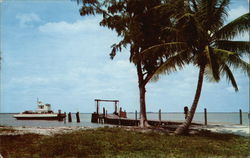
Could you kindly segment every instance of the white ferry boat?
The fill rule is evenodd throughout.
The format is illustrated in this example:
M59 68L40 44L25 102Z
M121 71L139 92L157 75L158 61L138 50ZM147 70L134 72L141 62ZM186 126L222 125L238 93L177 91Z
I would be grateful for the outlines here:
M61 110L58 110L58 113L54 113L51 109L51 105L49 104L45 104L40 101L37 100L37 110L35 111L25 111L19 114L12 116L18 120L55 120L62 121L66 116L66 115L61 113Z

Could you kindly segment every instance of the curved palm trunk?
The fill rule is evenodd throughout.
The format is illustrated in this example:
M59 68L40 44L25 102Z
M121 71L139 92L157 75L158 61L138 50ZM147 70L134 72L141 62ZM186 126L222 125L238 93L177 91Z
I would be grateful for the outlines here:
M194 116L199 100L202 89L202 87L204 75L205 66L204 65L200 67L198 82L196 91L193 103L186 119L184 123L176 129L175 134L179 135L182 134L186 133L188 130L189 126L190 126Z

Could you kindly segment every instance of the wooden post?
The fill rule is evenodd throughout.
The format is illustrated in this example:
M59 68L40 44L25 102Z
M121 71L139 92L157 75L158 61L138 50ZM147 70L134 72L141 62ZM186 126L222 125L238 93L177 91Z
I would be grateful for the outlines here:
M97 108L96 106L97 109L97 114L99 114L99 103L97 99L96 104Z
M103 106L103 115L105 118L105 108Z
M242 110L240 108L239 112L240 116L240 123L242 126Z
M68 115L68 122L72 122L71 112L69 112Z
M207 110L208 109L204 108L204 115L205 125L207 125Z
M65 116L63 119L64 119L64 124L66 124L66 117L66 112L64 112L64 116Z
M137 119L138 119L137 116L137 109L135 112L135 125L138 126Z
M80 123L79 111L78 113L77 111L76 115L77 123Z
M58 121L63 121L63 118L61 116L61 110L59 108L58 112L58 116L57 114L58 118Z
M108 115L107 109L106 112L105 117L107 117L107 113Z
M115 115L117 112L117 101L115 101Z
M137 109L135 112L135 120L137 120Z
M161 123L161 109L159 109L159 120Z

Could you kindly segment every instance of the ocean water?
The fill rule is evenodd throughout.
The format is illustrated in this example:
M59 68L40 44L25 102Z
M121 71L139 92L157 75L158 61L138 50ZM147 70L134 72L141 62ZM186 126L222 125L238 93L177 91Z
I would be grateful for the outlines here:
M73 126L78 127L76 126L95 127L99 127L106 126L105 124L101 124L91 123L91 114L89 113L80 113L80 118L81 122L80 123L76 123L76 115L72 113L72 122L70 123L62 121L58 121L36 120L17 120L12 116L15 114L2 114L4 113L0 114L0 125L9 126L15 126L36 127L54 127L69 126ZM239 113L208 113L207 116L208 123L212 124L216 123L221 124L239 124L240 122ZM162 113L161 115L161 119L163 120L170 121L184 121L184 114L182 113ZM194 119L193 121L199 123L204 123L204 113L199 113L199 112L195 114ZM158 113L148 113L147 116L149 120L157 120L160 118L159 117ZM244 112L242 115L243 125L250 125L249 123L249 119L248 114ZM135 119L135 114L133 113L128 113L127 116L131 119Z

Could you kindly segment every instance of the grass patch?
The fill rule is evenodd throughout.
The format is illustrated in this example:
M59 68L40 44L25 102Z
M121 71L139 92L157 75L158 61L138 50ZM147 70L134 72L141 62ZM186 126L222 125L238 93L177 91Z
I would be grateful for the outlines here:
M11 158L19 157L26 158L38 157L45 158L65 158L100 157L120 157L118 158L127 157L146 157L150 158L155 157L177 158L214 157L223 158L233 157L246 158L249 154L249 141L247 137L238 136L230 134L222 134L207 132L205 131L197 135L183 136L172 136L165 134L153 132L144 133L133 131L128 131L121 128L101 128L97 129L81 130L70 133L53 135L54 136L44 136L33 134L29 134L14 136L0 136L0 153L6 158L10 157Z

